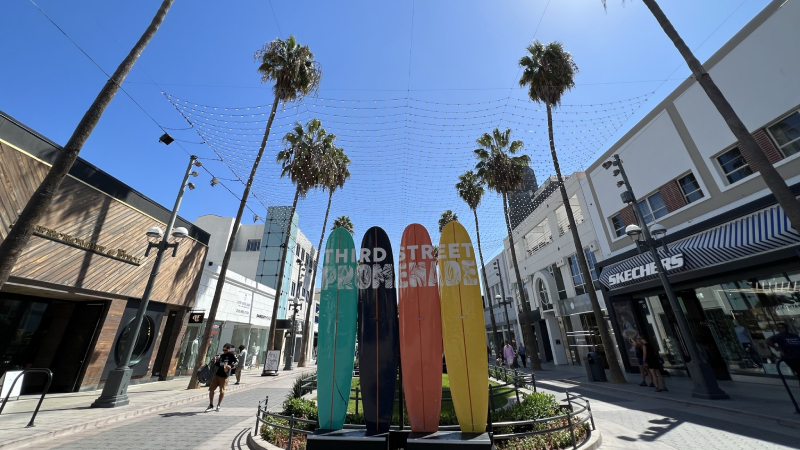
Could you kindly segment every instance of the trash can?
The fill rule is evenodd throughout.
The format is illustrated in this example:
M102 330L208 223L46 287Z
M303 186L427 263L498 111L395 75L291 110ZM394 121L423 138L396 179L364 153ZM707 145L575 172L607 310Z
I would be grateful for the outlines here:
M598 381L605 382L607 381L602 358L597 352L589 352L585 359L585 365L587 372L587 376L590 381Z

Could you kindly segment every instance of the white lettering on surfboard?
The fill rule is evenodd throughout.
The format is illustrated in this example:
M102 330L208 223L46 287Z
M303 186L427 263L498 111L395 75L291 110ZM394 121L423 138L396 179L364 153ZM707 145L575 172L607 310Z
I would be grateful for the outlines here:
M461 284L466 286L477 285L478 280L476 263L473 256L473 247L471 243L452 243L448 244L440 244L438 258L441 262L443 266L443 280L445 286L455 286ZM450 260L449 259L470 258L459 261Z
M438 286L437 277L436 264L432 261L434 257L433 254L434 246L425 244L427 245L417 245L401 246L399 256L399 276L398 287L402 288L432 286ZM431 264L429 270L428 260ZM408 263L404 262L408 257Z
M367 289L371 288L375 289L379 288L382 283L385 288L394 288L394 269L393 264L359 264L358 268L357 283L359 289Z
M323 267L323 289L335 286L340 290L351 290L355 288L354 281L355 272L352 266L344 265L338 265L331 264Z

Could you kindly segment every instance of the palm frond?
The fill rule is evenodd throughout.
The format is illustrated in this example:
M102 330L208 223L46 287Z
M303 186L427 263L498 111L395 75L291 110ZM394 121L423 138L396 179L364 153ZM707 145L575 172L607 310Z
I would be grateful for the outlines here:
M261 76L261 83L274 82L273 93L284 103L301 100L307 95L318 90L322 72L319 63L314 60L314 54L310 51L309 47L298 44L294 35L285 40L278 38L266 44L254 54L255 61L260 63L257 69Z

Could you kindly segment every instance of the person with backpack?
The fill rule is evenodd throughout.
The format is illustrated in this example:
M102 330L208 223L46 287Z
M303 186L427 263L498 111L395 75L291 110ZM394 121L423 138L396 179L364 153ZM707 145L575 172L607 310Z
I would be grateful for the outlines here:
M220 391L216 411L220 411L220 405L223 399L228 378L237 365L237 359L233 352L230 352L231 344L226 343L223 347L223 353L215 357L212 363L215 370L210 382L209 391L209 395L210 403L205 411L208 412L214 409L213 402L215 392L218 386Z

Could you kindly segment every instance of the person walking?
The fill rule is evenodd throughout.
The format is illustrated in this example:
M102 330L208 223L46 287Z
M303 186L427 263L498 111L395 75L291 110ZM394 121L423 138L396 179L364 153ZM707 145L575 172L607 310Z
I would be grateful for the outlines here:
M209 386L209 395L210 403L205 411L208 412L214 409L213 403L215 391L218 387L220 391L216 411L220 411L220 405L224 397L225 389L227 382L232 370L236 368L237 362L237 358L230 350L232 344L226 343L223 347L223 353L215 357L212 363L215 370Z
M527 357L526 353L526 349L523 343L521 343L518 347L517 353L521 360L523 365L523 367L527 368L527 363L526 361Z
M646 366L649 371L652 380L655 384L656 392L668 392L664 378L660 373L663 368L663 364L662 361L652 345L648 341L641 337L638 340L641 344L643 352L643 359Z
M780 351L781 358L790 368L800 382L800 336L794 333L790 333L788 326L785 322L778 322L776 326L778 333L768 338L766 341L768 345Z
M236 379L235 385L239 385L240 383L242 371L246 363L247 350L244 345L240 345L238 354L236 355L238 363L235 369L235 373Z
M515 356L515 352L513 348L507 340L505 343L503 350L503 356L509 368L513 367Z
M629 339L629 343L634 347L640 373L642 380L639 386L648 386L646 380L649 375L649 371L645 365L644 358L644 352L643 347L639 341L640 340ZM655 387L651 378L650 387Z
M514 350L515 354L513 368L515 368L515 369L519 367L518 355L517 351L518 347L516 340L512 337L511 345Z

